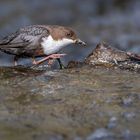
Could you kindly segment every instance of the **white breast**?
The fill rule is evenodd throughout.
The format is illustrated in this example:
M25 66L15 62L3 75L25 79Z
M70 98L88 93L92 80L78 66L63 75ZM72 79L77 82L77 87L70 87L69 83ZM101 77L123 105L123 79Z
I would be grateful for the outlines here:
M67 45L74 43L74 41L70 39L67 39L65 38L61 40L57 40L57 41L52 38L51 35L50 36L42 38L43 41L41 42L42 48L43 46L44 52L47 56L48 55L55 53L56 53L61 50L61 49Z

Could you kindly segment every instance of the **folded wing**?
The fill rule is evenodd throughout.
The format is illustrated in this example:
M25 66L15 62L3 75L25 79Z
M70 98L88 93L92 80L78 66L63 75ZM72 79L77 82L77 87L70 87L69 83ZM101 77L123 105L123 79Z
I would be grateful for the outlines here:
M16 32L10 35L3 38L0 42L0 49L13 48L25 48L32 44L32 45L36 45L41 37L44 36L48 36L49 32L47 29L48 28L43 27L38 25L39 26L30 26L23 28L20 29Z
M34 25L36 26L28 26L24 28L19 29L18 31L8 36L7 36L0 41L0 50L6 53L11 54L17 55L32 56L36 50L40 52L42 48L41 47L40 42L41 44L41 38L43 37L47 37L49 35L49 31L48 31L47 27L39 25Z

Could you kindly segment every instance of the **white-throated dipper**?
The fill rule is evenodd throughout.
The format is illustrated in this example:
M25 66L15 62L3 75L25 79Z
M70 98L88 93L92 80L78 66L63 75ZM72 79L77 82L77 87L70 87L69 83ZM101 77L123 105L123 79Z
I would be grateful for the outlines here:
M60 26L54 25L30 25L32 26L27 26L19 29L19 30L12 34L3 38L0 42L0 50L6 53L10 54L15 55L14 60L15 66L17 63L18 58L26 57L30 57L34 59L33 64L39 64L47 60L59 58L66 54L58 54L59 51L64 47L70 44L79 44L83 46L86 46L86 44L78 38L76 34L71 28L67 27ZM34 57L40 57L43 56L44 58L38 61L35 61Z

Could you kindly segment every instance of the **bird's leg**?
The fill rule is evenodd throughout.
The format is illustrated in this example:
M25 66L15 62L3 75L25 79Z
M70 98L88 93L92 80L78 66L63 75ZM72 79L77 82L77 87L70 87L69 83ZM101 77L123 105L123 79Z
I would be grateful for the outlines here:
M18 56L14 56L14 66L17 66L19 64L17 62L19 58Z
M60 69L64 69L65 67L61 61L60 58L57 58L58 64L59 62Z
M42 63L47 60L52 59L56 59L62 57L60 56L65 56L67 54L52 54L48 56L47 56L44 58L38 61L37 60L35 65L38 65Z
M60 69L64 69L65 67L61 61L60 58L57 58L58 64L59 62ZM54 59L49 59L48 61L48 65L52 65L54 61Z
M48 65L52 65L54 61L54 59L49 59L48 61Z
M32 64L34 64L34 66L37 62L35 59L35 57L32 57Z

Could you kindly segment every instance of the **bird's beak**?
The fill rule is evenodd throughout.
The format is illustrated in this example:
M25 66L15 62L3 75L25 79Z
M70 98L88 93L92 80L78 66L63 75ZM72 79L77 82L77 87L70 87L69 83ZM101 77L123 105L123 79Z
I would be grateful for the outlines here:
M75 42L75 44L78 44L85 47L87 46L85 42L81 41L80 39L76 39Z

